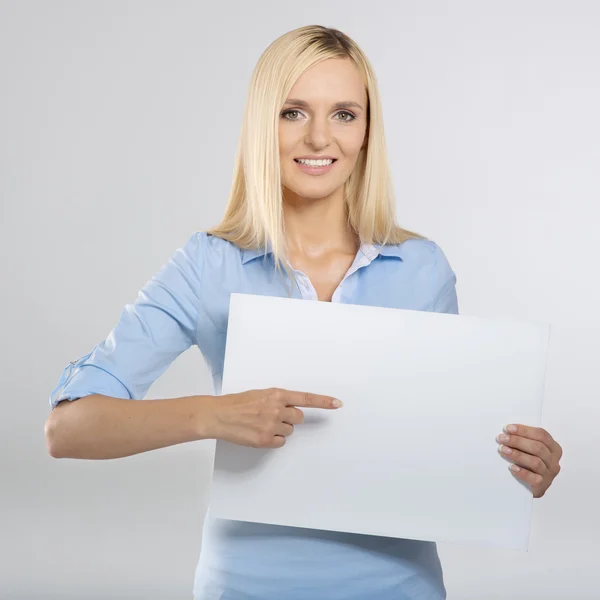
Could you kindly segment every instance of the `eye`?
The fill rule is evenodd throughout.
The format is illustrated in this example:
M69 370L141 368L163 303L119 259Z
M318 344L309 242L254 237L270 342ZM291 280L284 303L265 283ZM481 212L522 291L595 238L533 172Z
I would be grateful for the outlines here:
M288 115L293 113L300 114L299 110L291 109L289 110L287 110L282 113L281 116L287 120L293 121L295 120L299 120L296 118L288 118Z
M346 122L350 122L355 119L355 116L351 113L347 111L341 111L337 113L337 115L344 114L342 115L347 115L351 118L347 119L341 119L341 120Z

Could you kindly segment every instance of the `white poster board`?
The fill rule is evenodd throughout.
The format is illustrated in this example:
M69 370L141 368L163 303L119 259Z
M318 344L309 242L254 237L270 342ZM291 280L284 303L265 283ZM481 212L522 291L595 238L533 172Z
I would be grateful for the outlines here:
M240 294L231 297L222 394L276 387L340 397L345 406L336 410L304 408L305 424L297 425L283 448L259 449L217 440L210 506L211 516L236 520L442 542L471 542L513 549L527 549L532 505L532 492L512 475L495 439L508 423L540 424L550 326L538 323Z

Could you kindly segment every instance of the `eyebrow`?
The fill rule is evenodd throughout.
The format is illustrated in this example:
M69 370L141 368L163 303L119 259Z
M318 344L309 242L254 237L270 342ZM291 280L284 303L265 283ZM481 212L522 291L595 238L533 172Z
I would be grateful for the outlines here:
M358 103L351 101L343 101L334 104L333 107L334 109L353 108L357 108L363 111L363 107ZM284 104L287 105L295 105L304 108L308 108L308 103L302 100L298 99L287 99Z

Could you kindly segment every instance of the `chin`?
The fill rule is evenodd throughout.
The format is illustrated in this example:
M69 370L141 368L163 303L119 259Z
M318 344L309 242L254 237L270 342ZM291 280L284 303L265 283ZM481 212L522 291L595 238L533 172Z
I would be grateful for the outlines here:
M306 188L308 189L297 188L291 189L290 187L290 191L298 197L308 200L320 200L329 196L336 190L334 189L326 189Z
M299 182L295 181L288 185L283 184L284 189L298 196L313 199L318 199L326 197L334 193L339 187L344 185L345 182L340 182L332 183L331 181L327 182L323 180L319 180L319 177L315 177L313 181L303 181Z

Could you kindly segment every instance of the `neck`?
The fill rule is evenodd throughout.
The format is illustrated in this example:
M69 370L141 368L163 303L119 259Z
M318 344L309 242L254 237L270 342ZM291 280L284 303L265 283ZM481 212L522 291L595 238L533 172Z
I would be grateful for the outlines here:
M286 244L288 252L315 256L321 256L333 251L356 252L359 245L357 237L348 224L346 205L343 197L344 189L343 186L330 196L320 199L310 199L302 198L288 190L284 191L284 215Z

